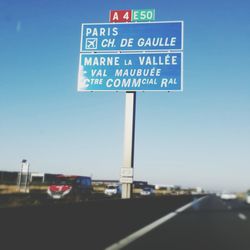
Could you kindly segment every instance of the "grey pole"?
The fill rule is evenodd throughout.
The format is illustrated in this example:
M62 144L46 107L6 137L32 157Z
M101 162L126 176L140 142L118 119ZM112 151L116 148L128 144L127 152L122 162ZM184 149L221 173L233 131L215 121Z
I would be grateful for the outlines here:
M122 186L122 199L127 199L131 198L132 194L133 175L134 159L134 153L135 131L135 124L136 102L136 92L131 91L127 91L126 93L125 106L125 119L124 140L124 152L123 165L121 171L121 179L120 179Z

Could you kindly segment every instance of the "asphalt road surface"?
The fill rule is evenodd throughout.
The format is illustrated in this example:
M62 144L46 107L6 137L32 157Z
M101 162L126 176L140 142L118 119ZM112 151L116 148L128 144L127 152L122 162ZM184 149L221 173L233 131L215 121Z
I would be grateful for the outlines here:
M178 213L175 216L148 233L136 240L126 246L121 248L113 247L113 249L136 250L154 250L168 249L173 250L237 250L250 250L250 206L239 200L223 200L213 195L211 195L206 197L185 211Z
M157 197L126 200L100 200L75 204L49 204L41 206L32 206L16 208L0 208L0 249L6 250L11 249L41 249L45 250L56 249L63 249L100 250L109 249L116 250L120 249L129 250L197 250L250 250L250 206L239 200L224 201L214 195L204 197L187 195L188 196L179 196ZM162 221L159 225L145 234L132 241L126 243L128 237L150 225L154 224L158 221ZM115 243L123 241L127 244L121 246Z
M188 203L193 201L196 197L191 195L182 195L178 196L149 197L124 200L118 199L107 199L78 203L67 204L61 203L55 203L32 206L27 206L12 208L0 208L0 249L6 250L21 249L26 249L60 250L64 249L71 250L79 249L84 250L102 250L113 243L165 215Z

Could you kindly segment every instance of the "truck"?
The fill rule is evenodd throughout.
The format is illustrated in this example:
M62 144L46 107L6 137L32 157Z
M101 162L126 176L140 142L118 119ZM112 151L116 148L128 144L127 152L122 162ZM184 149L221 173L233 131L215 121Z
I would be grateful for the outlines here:
M70 175L57 175L51 185L48 186L47 193L50 198L55 199L68 199L76 201L81 201L85 200L89 198L92 192L92 181L91 177L86 176Z

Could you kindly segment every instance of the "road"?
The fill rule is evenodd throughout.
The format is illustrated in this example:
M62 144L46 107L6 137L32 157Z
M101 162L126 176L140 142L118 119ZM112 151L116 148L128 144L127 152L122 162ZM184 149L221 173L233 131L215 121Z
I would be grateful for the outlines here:
M102 199L79 203L54 203L48 204L27 206L22 207L0 208L0 249L9 250L16 249L17 242L22 250L25 245L25 250L30 249L34 250L38 247L41 249L80 249L93 250L102 250L113 243L165 215L188 203L193 201L197 197L190 195L171 196L152 197L129 199L124 200L118 199ZM52 248L55 244L56 248Z
M112 199L91 201L77 204L50 204L38 206L31 206L16 208L0 208L0 248L13 250L18 242L21 250L25 245L25 249L51 249L56 245L55 249L78 249L95 250L103 250L115 245L121 240L126 238L152 224L161 220L159 226L121 248L116 247L111 250L123 249L128 250L159 250L163 249L178 250L232 250L250 250L250 206L239 200L229 201L223 201L214 195L204 196L206 197L186 195L180 196L152 197L127 200Z
M136 240L122 248L112 248L116 249L133 250L146 249L150 250L154 249L159 250L163 249L178 250L229 250L250 250L250 206L239 200L232 200L228 201L222 200L214 195L210 195L201 200L200 202L188 209L178 214L158 227Z

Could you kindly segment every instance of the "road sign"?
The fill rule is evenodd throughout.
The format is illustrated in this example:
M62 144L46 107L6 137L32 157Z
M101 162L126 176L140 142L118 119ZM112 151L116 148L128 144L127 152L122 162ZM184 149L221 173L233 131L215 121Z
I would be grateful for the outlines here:
M124 177L133 177L133 168L123 167L121 169L121 176Z
M157 22L135 23L119 23L97 24L82 24L81 41L81 45L80 52L95 52L140 51L144 51L183 50L183 21L174 21L172 22Z
M78 80L78 91L182 91L182 73L183 61L182 52L155 52L153 53L128 53L124 54L118 53L81 53L80 58Z
M133 22L137 22L154 21L155 19L155 10L153 9L141 9L139 10L132 10L131 21Z
M18 182L17 182L19 189L20 192L29 192L29 186L28 188L29 180L29 166L30 164L26 161L28 160L22 160L21 166L21 170L18 175Z
M120 177L120 181L121 183L125 183L132 184L133 182L133 178L131 177Z
M131 22L132 18L132 10L112 10L110 11L109 20L111 23L116 22Z
M28 173L29 171L29 163L25 160L23 160L21 166L21 172L24 173Z
M137 10L112 10L110 11L109 20L111 23L124 22L137 22L154 21L155 19L155 10L153 9L139 9Z

